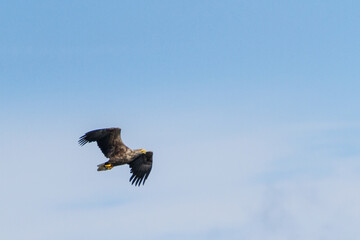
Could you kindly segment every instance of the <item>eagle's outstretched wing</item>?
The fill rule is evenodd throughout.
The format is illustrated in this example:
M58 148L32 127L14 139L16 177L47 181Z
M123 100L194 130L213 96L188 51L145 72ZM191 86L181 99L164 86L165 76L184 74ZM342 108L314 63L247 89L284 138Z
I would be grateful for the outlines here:
M78 142L82 146L90 142L96 141L99 147L103 153L107 158L109 158L114 155L117 151L118 149L123 148L127 148L122 141L121 138L120 134L121 130L120 128L107 128L105 129L101 129L95 130L88 132L80 138Z
M131 170L132 175L129 180L133 185L135 182L135 186L140 186L141 182L142 183L144 184L150 173L152 168L152 162L153 152L149 151L141 155L129 163Z

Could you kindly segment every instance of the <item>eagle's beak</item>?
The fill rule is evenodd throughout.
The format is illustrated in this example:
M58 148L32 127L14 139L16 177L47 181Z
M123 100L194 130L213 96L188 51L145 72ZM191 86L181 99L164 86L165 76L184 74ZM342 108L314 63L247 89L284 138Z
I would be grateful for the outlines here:
M145 149L141 149L140 151L142 154L146 154L147 151Z

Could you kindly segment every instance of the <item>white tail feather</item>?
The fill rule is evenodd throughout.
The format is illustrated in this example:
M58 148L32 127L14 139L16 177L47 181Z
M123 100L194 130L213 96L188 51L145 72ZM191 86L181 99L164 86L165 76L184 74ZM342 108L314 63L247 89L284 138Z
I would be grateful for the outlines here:
M96 166L98 167L97 171L103 171L110 170L105 167L105 163L103 163Z

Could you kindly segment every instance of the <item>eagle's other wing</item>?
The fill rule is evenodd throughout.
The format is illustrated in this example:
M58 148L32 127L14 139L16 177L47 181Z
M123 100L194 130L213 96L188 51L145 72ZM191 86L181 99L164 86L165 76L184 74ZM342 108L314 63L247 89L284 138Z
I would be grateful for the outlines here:
M120 134L121 130L120 128L108 128L104 129L101 129L95 130L88 132L80 138L78 142L82 146L86 144L87 143L96 141L99 147L103 153L107 158L111 157L119 147L123 147L127 148L122 141L121 138Z
M144 184L150 173L152 168L152 160L153 152L149 151L144 154L141 155L129 163L131 170L130 172L133 174L129 180L130 183L140 186L141 182L142 183Z

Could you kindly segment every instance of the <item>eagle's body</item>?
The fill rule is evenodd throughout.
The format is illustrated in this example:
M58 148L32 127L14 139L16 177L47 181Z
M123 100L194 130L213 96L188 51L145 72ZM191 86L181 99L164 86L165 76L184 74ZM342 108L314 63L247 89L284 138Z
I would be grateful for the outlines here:
M88 132L79 139L79 144L82 146L89 142L96 141L99 147L105 156L105 157L109 158L109 161L98 165L98 171L102 171L109 170L116 166L125 164L129 164L131 169L132 176L129 180L133 182L131 184L140 185L142 181L143 185L147 178L150 173L152 166L152 157L153 153L151 151L147 151L143 149L137 149L133 150L129 148L123 143L120 134L122 129L118 128L108 128L104 129L100 129Z

